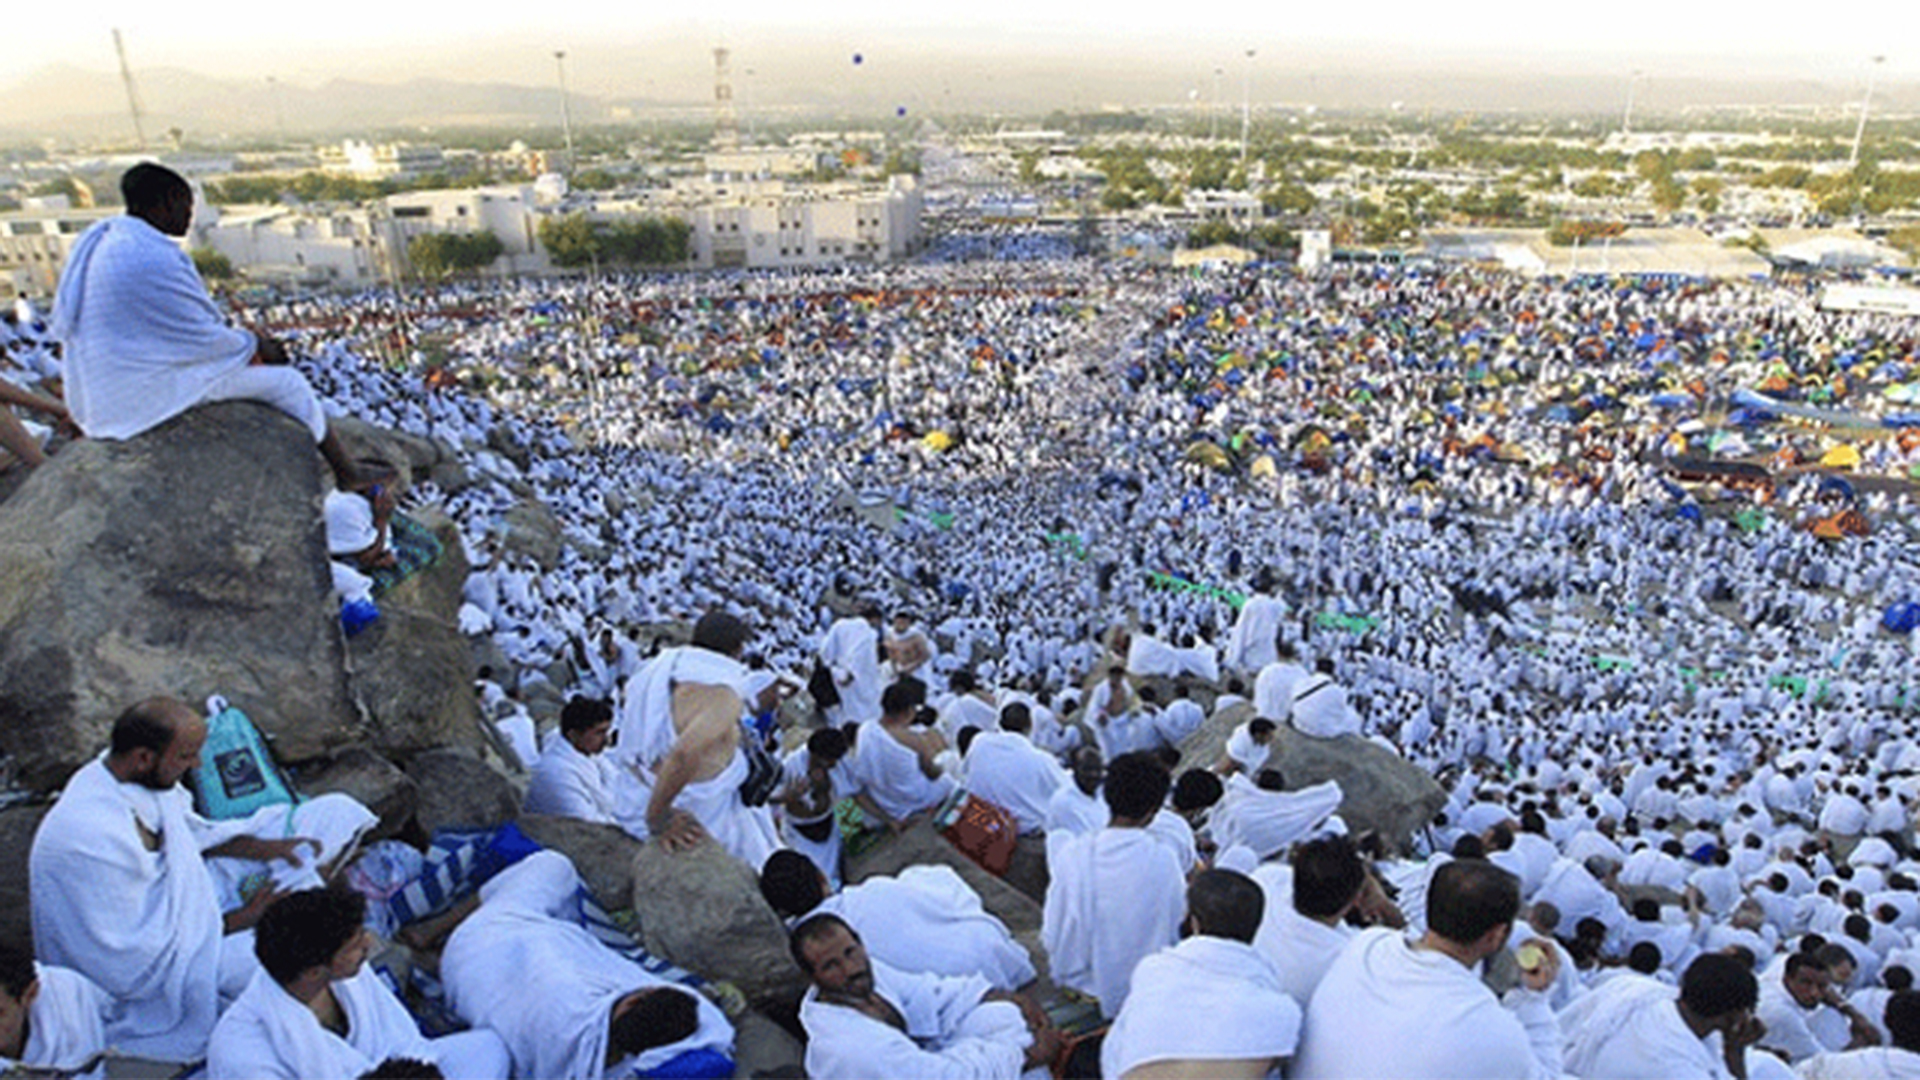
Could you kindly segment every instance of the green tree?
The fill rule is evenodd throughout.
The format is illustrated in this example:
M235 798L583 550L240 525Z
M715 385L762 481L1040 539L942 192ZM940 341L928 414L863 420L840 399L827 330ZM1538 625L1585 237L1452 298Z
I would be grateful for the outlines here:
M1317 205L1317 201L1311 191L1302 184L1294 183L1283 183L1266 191L1262 196L1262 207L1269 215L1280 214L1302 215L1312 212Z
M408 258L417 272L427 276L443 278L480 269L491 264L505 252L504 244L491 232L471 233L432 233L413 236L408 243Z
M536 233L554 266L565 268L577 268L587 266L600 256L599 241L592 223L582 212L558 217L549 216L542 219Z
M230 259L223 254L209 247L196 247L191 250L190 255L197 271L205 281L227 281L236 277L236 271Z

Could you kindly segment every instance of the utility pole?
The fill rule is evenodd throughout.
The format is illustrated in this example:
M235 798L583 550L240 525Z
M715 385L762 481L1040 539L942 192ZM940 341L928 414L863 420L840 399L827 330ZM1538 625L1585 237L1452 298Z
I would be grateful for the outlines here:
M1869 77L1863 98L1855 133L1852 142L1848 163L1850 169L1857 166L1863 137L1878 68L1887 58L1883 55L1872 56L1873 67L1869 68Z
M555 50L554 55L556 61L563 116L563 128L566 151L566 165L564 175L570 179L574 170L575 160L575 150L571 123L570 106L565 74L565 58L567 53L563 50Z
M142 120L142 112L134 79L128 62L121 32L115 27L112 34L120 68L120 72L127 97L132 119L140 149L144 152L148 149L148 144L144 131Z
M1243 107L1240 163L1244 169L1248 155L1250 131L1250 82L1252 66L1256 51L1250 48L1245 51L1246 65L1243 77Z

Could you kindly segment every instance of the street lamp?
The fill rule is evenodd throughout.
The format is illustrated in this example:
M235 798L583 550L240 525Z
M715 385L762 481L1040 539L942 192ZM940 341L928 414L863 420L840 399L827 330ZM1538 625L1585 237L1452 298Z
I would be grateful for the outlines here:
M1210 119L1209 136L1210 141L1217 140L1220 99L1221 78L1224 74L1224 69L1216 67L1213 73L1213 81L1209 112Z
M1247 159L1250 129L1250 82L1252 63L1257 51L1250 48L1245 51L1246 65L1243 75L1243 108L1240 162L1244 168Z
M556 61L563 116L563 127L566 150L566 164L565 173L570 179L574 166L575 151L571 123L570 108L565 75L565 58L567 53L563 50L556 50L553 55Z
M1872 66L1869 70L1869 77L1850 151L1848 163L1850 169L1857 166L1863 136L1878 68L1887 58L1883 55L1872 56Z
M1631 129L1631 120L1637 83L1644 77L1644 72L1636 69L1630 76L1621 132L1622 136L1630 135Z

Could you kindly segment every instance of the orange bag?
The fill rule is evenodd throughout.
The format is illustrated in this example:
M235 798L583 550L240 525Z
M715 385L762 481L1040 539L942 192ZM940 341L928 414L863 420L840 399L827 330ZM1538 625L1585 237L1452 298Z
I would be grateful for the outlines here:
M1017 824L1009 812L996 805L960 791L937 813L934 824L943 836L963 854L994 876L1004 876L1012 861L1018 838Z

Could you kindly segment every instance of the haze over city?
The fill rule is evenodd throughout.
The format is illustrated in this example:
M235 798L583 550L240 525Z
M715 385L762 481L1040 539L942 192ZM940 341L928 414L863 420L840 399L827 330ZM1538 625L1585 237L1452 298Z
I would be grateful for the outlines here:
M1219 11L1206 23L1176 4L1099 10L1058 0L937 6L749 2L693 16L597 3L476 14L354 1L325 7L197 6L186 18L129 2L95 5L82 12L47 4L13 15L16 40L34 43L0 57L0 133L77 134L124 110L111 34L120 29L149 110L205 134L270 129L277 106L282 127L327 126L327 95L381 123L486 122L544 112L543 98L556 95L554 50L567 51L567 78L588 122L626 108L695 107L712 101L712 46L731 46L743 110L818 109L881 116L966 110L1035 111L1109 107L1227 107L1240 101L1344 109L1614 111L1637 72L1647 110L1726 105L1840 106L1858 98L1871 76L1886 115L1920 106L1920 56L1875 58L1887 30L1909 19L1894 2L1870 4L1833 17L1731 17L1719 6L1634 0L1600 8L1485 0L1465 5L1394 3ZM408 87L399 99L356 105L343 82ZM494 96L478 103L445 85L491 87Z

